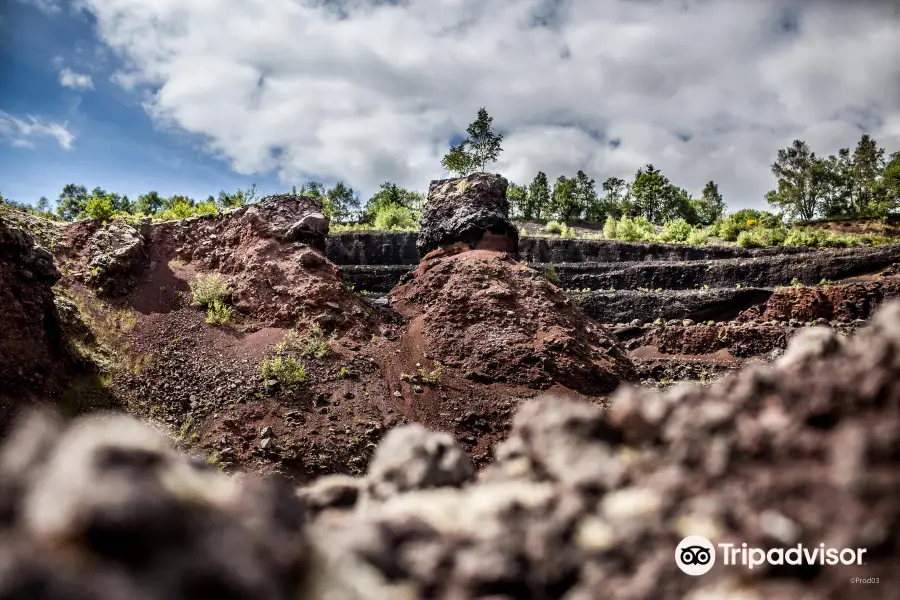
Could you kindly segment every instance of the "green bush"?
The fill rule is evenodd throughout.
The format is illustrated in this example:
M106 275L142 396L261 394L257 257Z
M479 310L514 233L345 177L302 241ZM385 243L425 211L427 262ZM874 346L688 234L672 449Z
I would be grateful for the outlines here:
M215 302L224 303L230 298L231 290L225 278L220 273L212 273L210 274L200 274L189 285L194 305L212 308Z
M268 383L273 382L277 383L281 388L286 390L295 389L305 383L307 378L305 368L292 358L275 357L264 361L261 367L261 376L264 382Z
M83 211L89 219L106 220L111 219L116 213L116 211L111 198L106 195L99 195L95 194L85 203Z
M633 219L624 216L618 223L616 227L616 239L627 241L654 241L656 237L652 224L643 216L633 217Z
M305 333L301 335L295 328L288 331L283 341L275 346L275 350L277 354L281 355L287 352L295 352L304 357L322 358L327 355L330 349L330 339L326 337L320 326L316 323L311 323Z
M744 230L739 233L736 241L738 246L746 248L753 248L762 247L765 245L761 240L760 236L754 231L748 230Z
M561 235L559 236L563 237L569 237L570 233L570 229L566 223L558 221L551 221L544 227L544 231L548 233Z
M603 233L604 231L604 237L608 239L617 239L617 222L615 218L611 215L607 217L607 218L604 224Z
M692 229L687 238L686 243L692 245L707 245L710 235L708 229L698 228Z
M682 243L687 241L688 237L694 229L684 218L677 219L665 222L663 226L663 231L660 237L661 241Z
M229 322L234 309L229 307L223 302L219 300L213 300L207 311L206 323L212 325L222 325Z
M394 204L388 204L378 209L374 219L375 228L379 230L392 230L416 228L418 225L417 221L411 209L402 205Z

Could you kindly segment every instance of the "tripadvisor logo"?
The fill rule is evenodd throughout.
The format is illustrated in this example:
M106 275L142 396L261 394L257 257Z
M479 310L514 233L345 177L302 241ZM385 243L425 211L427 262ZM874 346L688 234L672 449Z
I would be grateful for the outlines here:
M715 563L716 551L714 546L707 538L695 535L684 538L678 545L676 549L675 556L677 566L685 573L689 575L696 576L702 575L711 570Z
M826 548L823 543L816 547L805 547L801 544L787 549L781 548L772 548L767 551L760 548L753 548L744 543L739 546L732 543L720 543L717 547L721 550L722 564L728 566L740 565L752 569L764 565L838 565L864 565L863 557L867 550L859 548ZM716 562L716 547L707 538L695 535L684 538L676 547L675 556L676 564L684 573L694 576L702 575L710 571Z

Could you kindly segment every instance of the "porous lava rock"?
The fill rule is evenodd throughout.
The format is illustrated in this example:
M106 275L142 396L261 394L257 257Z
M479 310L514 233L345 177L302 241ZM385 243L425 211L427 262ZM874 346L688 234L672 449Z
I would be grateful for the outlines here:
M121 220L116 220L107 226L98 228L91 238L87 250L87 258L85 280L99 295L109 297L118 297L129 294L134 288L139 275L146 264L146 257L144 237L139 229Z
M422 262L410 281L391 290L395 310L411 320L406 333L423 342L426 352L448 366L460 369L471 380L482 382L503 382L544 389L556 383L588 395L600 395L610 393L623 381L636 380L636 374L620 343L611 337L602 325L584 316L564 294L540 273L515 261L510 254L488 250L474 250L453 255L439 256Z
M0 426L3 430L19 402L31 397L42 398L49 393L49 380L65 370L65 354L63 338L54 302L52 287L60 276L48 252L35 246L31 236L20 229L9 226L0 219Z
M475 173L466 177L431 181L427 201L423 209L416 246L421 257L439 248L461 242L476 249L485 245L516 255L518 244L518 230L509 219L509 205L506 195L508 181L500 175L487 173Z
M303 535L304 511L292 488L277 481L237 480L222 475L204 461L191 461L168 446L165 438L129 417L109 416L86 418L67 428L45 416L33 416L9 438L0 457L0 597L69 600L128 598L139 600L205 598L293 600L306 574L307 551Z

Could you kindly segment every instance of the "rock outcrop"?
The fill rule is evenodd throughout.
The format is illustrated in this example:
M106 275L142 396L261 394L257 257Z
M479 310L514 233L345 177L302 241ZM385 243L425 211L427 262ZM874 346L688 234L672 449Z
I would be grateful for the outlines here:
M788 321L792 320L808 322L820 319L850 322L857 319L869 319L877 308L886 301L900 297L900 277L889 276L880 280L811 287L806 286L786 287L776 289L774 293L766 302L743 311L737 319L741 321Z
M172 260L186 264L185 274L218 272L227 278L235 308L263 326L292 326L304 315L317 318L325 327L352 328L365 321L366 305L342 284L339 270L325 257L325 241L330 223L322 212L321 199L289 195L266 197L258 204L243 207L222 215L192 218L152 226L150 236L152 267L149 279L158 288L157 281L164 283L169 271L173 271ZM146 294L155 291L148 286Z
M475 173L466 177L431 181L427 201L423 210L416 246L421 257L439 248L459 242L467 244L473 248L487 247L516 255L518 244L518 230L509 219L509 206L506 196L508 181L500 175L485 173Z
M124 418L82 421L65 429L43 420L34 420L9 439L0 456L0 596L57 599L165 598L175 600L199 597L341 599L419 598L695 599L895 598L898 583L900 448L900 302L884 307L869 326L847 341L824 328L799 333L774 367L755 366L711 386L680 388L664 394L624 387L613 396L611 409L555 397L544 397L520 407L508 439L496 448L494 463L472 480L459 451L443 435L405 426L382 441L366 477L328 476L294 493L276 482L237 481L170 451L156 434ZM840 564L724 565L718 546L716 566L704 576L688 577L676 566L676 546L688 535L703 535L713 543L758 548L854 549L854 560Z
M144 238L139 228L128 224L123 221L115 221L108 226L97 229L91 238L87 252L86 272L84 277L89 286L97 291L99 295L109 297L120 297L133 291L139 276L146 264L146 255Z
M30 235L21 230L10 227L0 220L0 426L3 430L12 414L16 411L18 402L34 398L45 399L49 391L49 381L65 369L65 352L52 289L60 276L48 252L35 246Z
M476 250L424 260L410 281L391 290L395 310L410 319L428 354L448 366L459 369L471 380L485 383L500 382L545 389L556 383L588 395L603 395L611 392L623 381L636 380L636 375L619 342L610 336L604 326L583 315L569 298L537 271L518 263L509 254L485 250Z

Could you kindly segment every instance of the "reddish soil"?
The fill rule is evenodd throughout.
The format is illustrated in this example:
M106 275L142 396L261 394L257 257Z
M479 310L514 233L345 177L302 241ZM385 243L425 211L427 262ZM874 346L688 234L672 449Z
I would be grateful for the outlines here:
M890 299L900 297L900 276L877 277L873 280L823 286L811 286L784 288L778 288L765 304L744 311L737 319L741 321L785 321L794 320L808 322L821 318L830 321L851 321L857 319L868 319L876 307Z
M439 358L443 364L460 370L472 381L487 383L502 382L542 389L558 384L587 395L601 395L611 392L623 381L635 381L636 375L620 343L609 335L604 327L580 313L563 293L535 271L517 262L507 253L488 250L475 250L422 262L410 281L395 288L391 293L396 311L412 321L405 334L414 346L420 346L432 357Z

